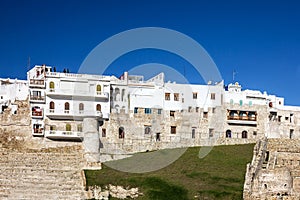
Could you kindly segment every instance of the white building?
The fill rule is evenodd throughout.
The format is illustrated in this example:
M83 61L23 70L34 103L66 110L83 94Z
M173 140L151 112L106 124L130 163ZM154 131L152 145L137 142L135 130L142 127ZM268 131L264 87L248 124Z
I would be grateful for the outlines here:
M5 109L10 108L11 110L11 114L15 114L17 110L17 106L12 104L17 100L26 100L28 97L28 86L27 81L23 80L11 79L5 79L1 78L0 81L0 113L2 113Z
M108 144L129 142L149 139L157 136L144 135L144 132L152 132L168 139L164 142L173 141L181 142L183 137L187 145L193 144L197 145L202 144L199 140L215 136L226 139L243 139L235 143L245 142L245 138L251 142L263 137L288 138L300 138L300 107L284 106L284 98L254 90L243 90L239 83L229 84L226 89L223 82L205 85L180 84L169 82L165 83L163 73L145 81L143 76L136 76L130 75L126 72L120 77L68 73L67 69L62 72L56 72L55 68L43 65L37 65L27 73L32 120L32 135L37 136L44 136L51 139L82 139L83 117L94 117L101 121L102 140ZM155 121L157 128L156 132L150 128ZM127 137L124 138L125 129Z
M36 66L27 73L29 85L30 101L32 113L32 134L35 136L44 136L53 139L82 139L82 120L86 117L94 117L100 120L109 119L110 109L109 92L110 94L110 77L93 75L68 73L68 69L63 72L57 72L53 67L42 65L44 66Z

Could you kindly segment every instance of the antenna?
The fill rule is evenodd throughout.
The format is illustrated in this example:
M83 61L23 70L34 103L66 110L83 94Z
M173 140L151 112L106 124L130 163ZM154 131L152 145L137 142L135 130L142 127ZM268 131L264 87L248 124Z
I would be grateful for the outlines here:
M236 70L233 70L232 79L233 77L233 83L235 81L235 77L237 73Z

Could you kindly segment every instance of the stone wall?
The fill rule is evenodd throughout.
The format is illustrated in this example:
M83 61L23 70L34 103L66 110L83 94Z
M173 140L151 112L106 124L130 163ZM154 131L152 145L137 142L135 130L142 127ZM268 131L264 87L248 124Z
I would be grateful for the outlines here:
M244 187L244 199L272 199L276 198L281 199L300 199L300 140L286 139L266 139L266 140L258 142L254 148L253 159L251 163L247 165L247 169Z

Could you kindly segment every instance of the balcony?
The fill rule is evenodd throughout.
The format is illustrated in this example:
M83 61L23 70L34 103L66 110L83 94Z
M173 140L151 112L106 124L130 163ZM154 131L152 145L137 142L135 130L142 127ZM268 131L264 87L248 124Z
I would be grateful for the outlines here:
M55 130L51 130L49 131L45 131L45 137L50 139L54 139L69 140L83 140L83 132L71 131L61 131Z
M81 90L67 89L48 89L46 93L49 96L55 97L60 98L58 97L62 98L67 96L74 97L83 97L94 98L100 100L108 100L109 96L109 95L107 92L103 93L104 92L88 91Z
M45 88L45 80L41 80L31 79L30 78L29 87L41 88Z
M30 95L30 102L33 103L45 103L45 96L40 96Z
M254 111L246 111L232 110L228 110L227 121L228 124L246 125L250 125L255 126L257 125L257 113Z
M99 119L101 119L103 116L101 111L92 111L86 110L78 111L70 110L52 109L47 109L45 113L48 118L53 119L77 119L82 120L83 118L92 117Z

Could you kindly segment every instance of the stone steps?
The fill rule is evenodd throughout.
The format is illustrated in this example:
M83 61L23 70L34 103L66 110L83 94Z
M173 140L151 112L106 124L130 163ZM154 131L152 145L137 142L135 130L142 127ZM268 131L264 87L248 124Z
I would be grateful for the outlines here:
M70 153L62 152L64 151L51 153L47 152L18 152L10 150L4 148L0 148L0 199L9 199L7 200L16 199L32 200L39 199L67 199L83 199L83 188L81 174L81 167L84 162L82 154L79 148L74 151L67 151Z

